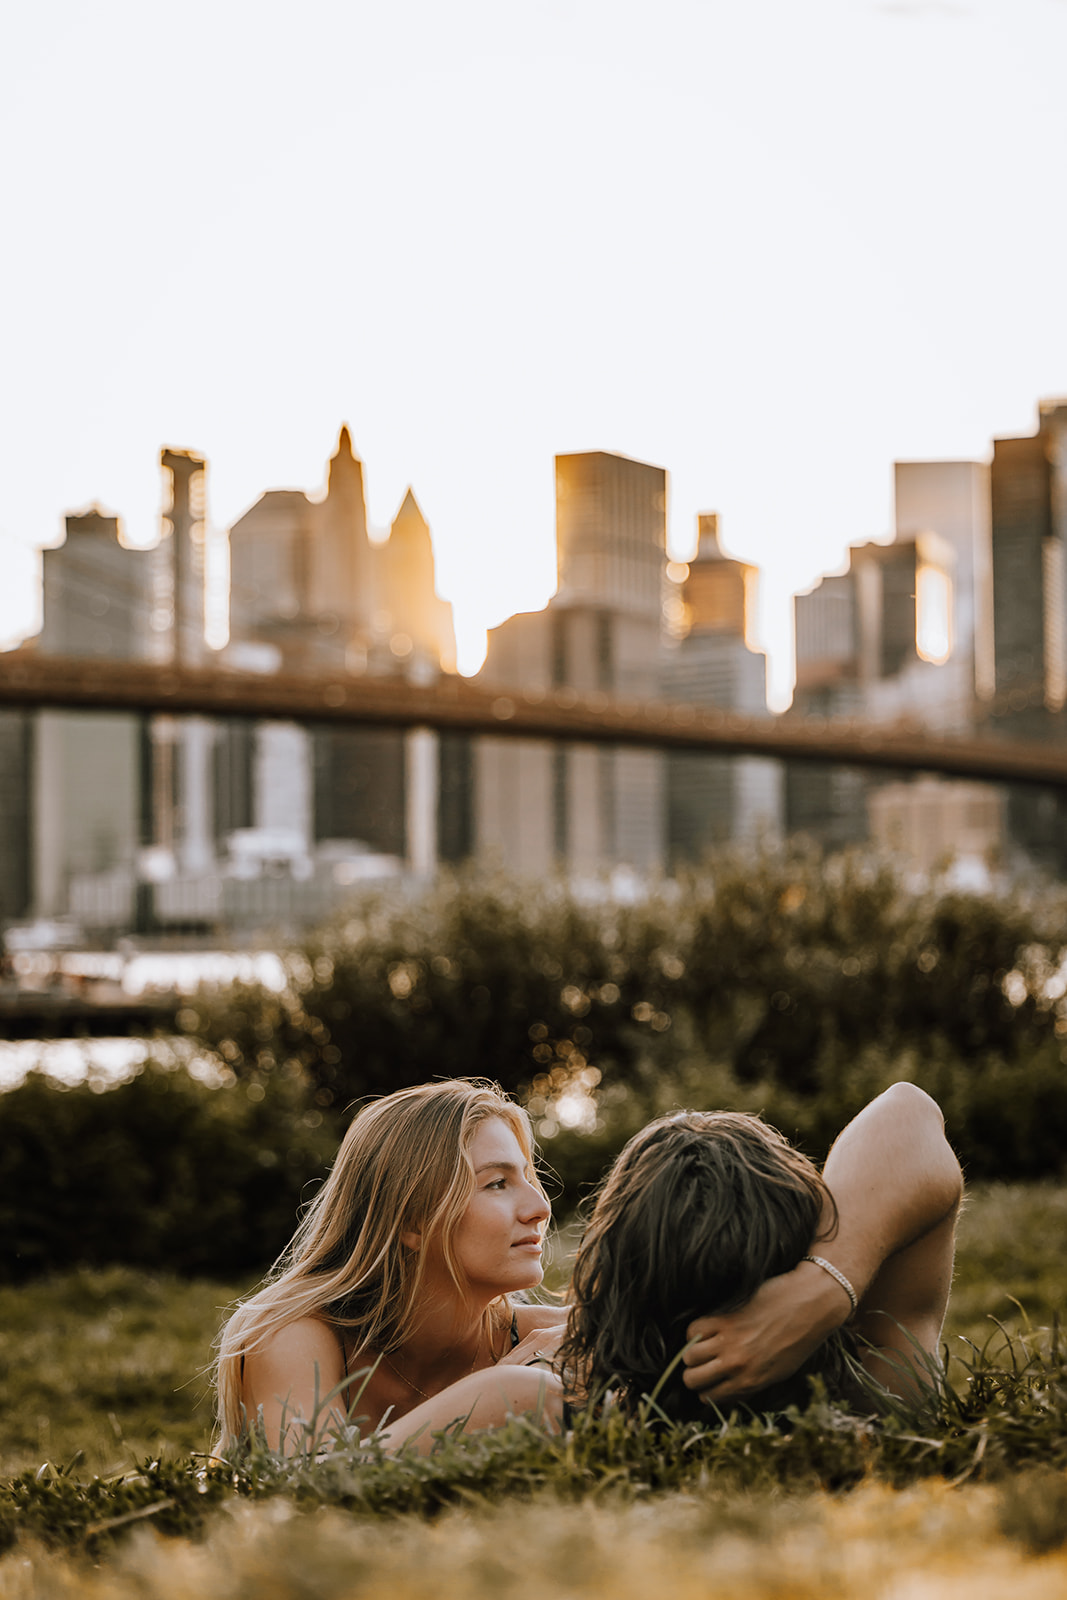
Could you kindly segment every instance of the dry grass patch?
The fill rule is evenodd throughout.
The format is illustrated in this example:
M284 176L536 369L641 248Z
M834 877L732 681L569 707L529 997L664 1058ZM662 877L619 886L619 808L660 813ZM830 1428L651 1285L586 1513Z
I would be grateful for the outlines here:
M203 1543L165 1539L147 1530L135 1533L103 1569L29 1547L0 1561L1 1600L224 1600L497 1600L542 1600L548 1595L574 1600L605 1596L625 1600L668 1594L675 1600L758 1600L856 1600L995 1600L1024 1591L1030 1600L1067 1596L1067 1552L1036 1556L1002 1530L1004 1492L984 1485L953 1489L937 1481L898 1491L871 1484L842 1499L820 1494L790 1497L675 1495L636 1505L593 1503L569 1507L547 1500L490 1510L454 1509L430 1522L408 1516L387 1521L351 1517L332 1509L300 1514L286 1501L238 1506L216 1517Z

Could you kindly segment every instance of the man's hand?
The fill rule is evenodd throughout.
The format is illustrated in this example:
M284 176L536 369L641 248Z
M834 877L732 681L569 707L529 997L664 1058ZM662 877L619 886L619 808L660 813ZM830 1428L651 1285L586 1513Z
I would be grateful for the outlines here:
M687 1338L693 1342L683 1355L685 1385L710 1403L750 1394L791 1376L835 1328L847 1319L851 1308L842 1290L820 1268L802 1261L793 1271L765 1281L749 1302L734 1312L697 1318L687 1329Z

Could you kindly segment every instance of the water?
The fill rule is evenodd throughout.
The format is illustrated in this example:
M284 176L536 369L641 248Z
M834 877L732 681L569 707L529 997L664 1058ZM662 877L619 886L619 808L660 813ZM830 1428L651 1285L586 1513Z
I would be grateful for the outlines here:
M274 952L131 952L72 951L59 953L22 951L11 958L17 983L29 989L54 983L83 983L103 994L107 991L129 997L157 994L193 995L201 986L222 987L235 981L261 984L277 991L285 986L284 964ZM203 1081L215 1083L220 1080L220 1062L189 1039L178 1036L163 1036L150 1039L125 1037L81 1039L0 1041L0 1091L17 1086L31 1070L40 1069L67 1085L85 1082L102 1091L135 1075L148 1058L181 1065Z

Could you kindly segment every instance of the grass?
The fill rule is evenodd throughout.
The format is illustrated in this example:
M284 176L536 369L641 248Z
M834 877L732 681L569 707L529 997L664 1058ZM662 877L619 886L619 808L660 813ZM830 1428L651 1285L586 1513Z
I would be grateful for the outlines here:
M704 1495L674 1496L643 1504L565 1506L542 1500L499 1508L459 1508L438 1519L369 1520L332 1511L296 1516L285 1502L241 1506L214 1520L203 1542L162 1540L146 1530L136 1533L100 1568L37 1551L0 1563L0 1597L7 1600L239 1600L366 1600L541 1600L552 1594L571 1600L639 1600L668 1593L678 1600L763 1600L905 1600L998 1600L1022 1592L1031 1600L1062 1596L1067 1588L1067 1557L1062 1550L1039 1556L1001 1534L1002 1495L985 1486L961 1495L940 1484L926 1484L899 1494L872 1484L843 1499L821 1494L773 1500Z
M212 1400L204 1371L211 1358L210 1346L225 1306L237 1292L237 1287L149 1275L118 1267L100 1271L79 1271L0 1292L0 1477L47 1460L65 1463L80 1454L79 1471L106 1474L127 1468L147 1455L204 1450L211 1434Z
M64 1464L80 1453L79 1472L104 1474L119 1471L146 1456L207 1450L211 1432L211 1399L205 1375L223 1308L250 1285L190 1281L114 1268L99 1272L79 1272L0 1291L0 1477L49 1460ZM983 1185L971 1195L960 1226L956 1279L945 1337L950 1354L967 1355L967 1341L980 1348L998 1333L994 1317L1009 1328L1050 1326L1058 1316L1067 1322L1067 1188L1045 1185ZM549 1269L558 1283L564 1279L558 1262Z
M759 1422L661 1434L609 1418L554 1441L521 1423L481 1439L448 1442L430 1459L369 1461L340 1453L323 1462L255 1456L238 1472L205 1469L190 1453L207 1450L212 1426L204 1369L222 1309L245 1286L192 1283L120 1270L72 1274L0 1293L0 1472L21 1475L0 1499L0 1547L17 1541L0 1563L0 1598L215 1594L224 1597L445 1596L555 1589L572 1596L612 1591L624 1599L670 1587L680 1594L831 1596L858 1593L902 1593L983 1595L1027 1582L1027 1594L1067 1592L1067 1358L1053 1342L1025 1330L1053 1325L1067 1305L1062 1265L1067 1224L1067 1190L1050 1186L993 1186L975 1191L961 1224L957 1281L946 1339L956 1354L940 1414L871 1425L816 1406L789 1431Z
M947 1331L975 1338L993 1317L1013 1324L1021 1320L1020 1303L1033 1325L1049 1325L1067 1312L1067 1275L1063 1272L1067 1251L1067 1188L1050 1184L989 1184L978 1187L968 1199L959 1227L957 1263Z

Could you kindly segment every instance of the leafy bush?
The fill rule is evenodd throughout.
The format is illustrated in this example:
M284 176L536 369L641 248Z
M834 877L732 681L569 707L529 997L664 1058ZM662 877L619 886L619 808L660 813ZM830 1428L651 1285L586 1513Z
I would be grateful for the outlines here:
M835 1132L871 1095L903 1075L927 1088L946 1105L953 1137L976 1174L1007 1176L1060 1172L1067 1143L1067 977L1067 904L1062 891L980 896L939 890L912 891L887 864L862 854L826 860L792 849L753 856L725 854L703 871L634 905L579 900L559 883L533 887L475 875L443 883L422 902L369 899L286 958L288 984L281 994L248 985L200 998L181 1014L187 1031L220 1053L241 1080L265 1082L281 1070L302 1074L322 1107L442 1076L485 1074L528 1101L570 1198L632 1127L679 1098L761 1109L821 1155ZM568 1108L592 1121L591 1093L601 1122L596 1142L556 1136Z
M305 1182L324 1171L354 1100L442 1076L487 1075L527 1102L558 1183L555 1208L564 1218L595 1183L623 1141L652 1115L683 1103L760 1111L819 1159L840 1127L876 1093L903 1077L934 1094L969 1176L1008 1179L1062 1174L1067 1150L1067 930L1062 892L998 897L912 891L882 863L860 855L824 862L807 853L784 853L722 857L705 872L632 905L580 900L557 883L533 887L473 876L443 883L422 901L371 898L287 956L283 992L248 986L196 997L178 1014L181 1026L229 1066L230 1087L209 1090L182 1072L156 1068L109 1094L64 1089L39 1076L0 1098L0 1281L78 1263L121 1262L224 1275L263 1268L287 1239Z
M0 1281L17 1281L44 1270L119 1262L181 1273L228 1274L264 1267L288 1240L308 1180L321 1178L336 1146L336 1129L307 1104L301 1088L280 1073L269 1082L217 1090L200 1083L183 1070L154 1066L103 1094L87 1084L69 1088L38 1072L0 1098Z

